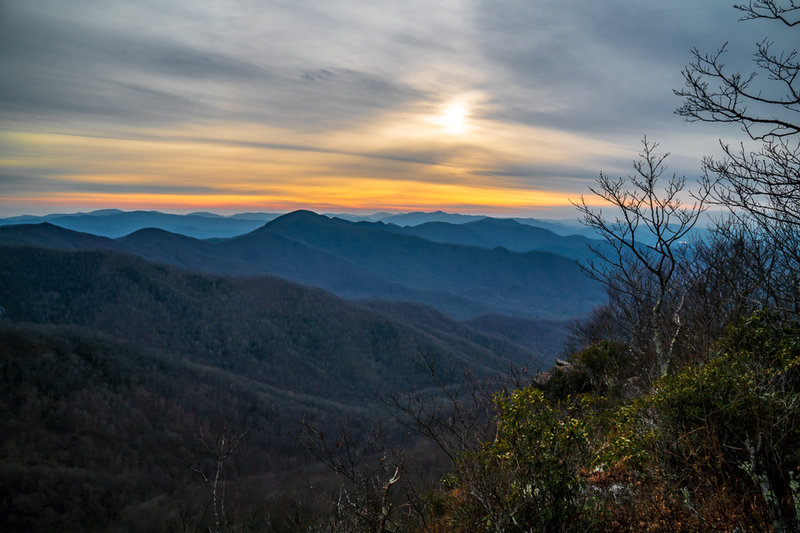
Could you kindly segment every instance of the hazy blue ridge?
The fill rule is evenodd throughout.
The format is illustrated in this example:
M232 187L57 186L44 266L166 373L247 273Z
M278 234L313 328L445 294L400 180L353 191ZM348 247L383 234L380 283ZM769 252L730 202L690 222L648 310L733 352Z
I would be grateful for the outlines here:
M468 318L489 313L532 318L563 319L586 314L605 299L602 288L587 278L573 259L544 251L514 252L502 247L488 248L436 242L416 236L396 233L383 223L355 223L302 210L276 218L250 233L227 239L200 240L155 229L145 229L115 240L70 231L49 224L0 226L0 243L23 243L67 249L108 248L127 252L150 260L196 271L238 275L268 274L306 285L322 288L351 299L380 299L413 301L432 306L455 318Z

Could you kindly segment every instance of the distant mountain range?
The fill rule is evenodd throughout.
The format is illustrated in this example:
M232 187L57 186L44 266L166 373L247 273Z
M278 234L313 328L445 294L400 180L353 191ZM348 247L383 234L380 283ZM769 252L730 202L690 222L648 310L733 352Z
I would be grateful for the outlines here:
M214 238L227 238L247 233L280 216L281 213L253 212L224 216L212 213L200 212L183 215L171 214L154 211L123 211L115 209L106 209L86 213L54 214L39 216L25 215L0 219L0 226L12 224L32 224L47 222L72 230L113 238L121 237L138 230L151 227L201 239ZM483 216L455 214L437 211L428 213L418 212L401 214L379 213L365 215L349 214L325 214L331 218L339 218L352 221L382 222L399 226L413 226L430 222L445 222L453 224L461 224L488 218ZM592 235L584 227L570 221L548 221L530 218L516 218L517 222L550 230L559 235L569 235L573 234Z
M539 251L515 252L502 247L488 248L508 225L505 240L509 246L537 242L560 248L578 257L578 241L556 237L541 229L528 236L529 228L512 221L475 221L464 227L449 225L444 232L437 225L438 237L462 243L438 242L410 234L398 226L369 222L352 222L304 211L297 211L279 217L246 234L227 239L201 240L157 229L143 229L121 238L113 239L68 230L48 223L0 226L0 243L46 246L62 249L111 249L140 256L149 260L193 270L218 274L249 275L267 274L330 291L348 299L402 300L423 303L457 318L468 318L489 313L531 318L564 319L586 314L605 299L603 289L584 275L573 259L555 253ZM488 247L464 246L471 239ZM415 230L430 236L430 226Z
M198 238L220 238L236 236L253 230L280 215L268 213L248 213L226 217L210 213L196 213L181 215L163 213L156 211L132 211L128 212L112 209L87 213L65 214L56 214L41 216L22 216L0 219L0 226L12 224L32 224L47 222L57 226L81 232L113 238L121 237L141 229L151 227Z
M562 236L544 228L521 223L512 219L482 218L474 221L457 224L442 222L429 222L413 226L403 226L389 225L386 229L400 234L417 236L436 242L449 243L489 248L502 247L514 252L546 251L574 259L588 259L592 254L589 246L600 248L604 247L604 242L578 235Z

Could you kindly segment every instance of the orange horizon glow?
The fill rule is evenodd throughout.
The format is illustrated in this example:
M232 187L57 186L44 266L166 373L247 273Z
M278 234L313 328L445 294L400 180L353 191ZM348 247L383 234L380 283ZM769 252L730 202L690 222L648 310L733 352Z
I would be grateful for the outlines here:
M252 124L196 124L168 130L128 129L116 136L105 136L79 132L7 131L0 134L7 149L0 162L8 172L32 177L32 190L21 189L0 196L0 211L11 206L61 207L225 211L283 211L303 208L324 211L390 211L451 210L469 213L519 213L539 209L570 208L570 200L578 197L568 179L547 178L549 188L502 169L530 165L556 165L563 160L579 161L572 147L581 145L587 168L592 157L620 152L618 146L578 139L563 133L498 123L480 117L480 95L473 94L436 106L424 105L387 113L372 120L335 133L300 133Z
M422 183L411 184L418 191L414 196L403 195L403 189L410 187L408 183L380 183L378 187L370 187L366 180L354 180L356 185L345 190L330 189L317 186L303 194L291 194L288 190L283 194L270 195L248 194L218 194L210 195L81 193L71 192L52 193L46 196L26 197L0 197L0 205L31 205L48 206L54 208L79 205L98 209L112 207L125 210L146 209L204 210L211 211L250 211L254 210L287 211L296 209L358 211L407 211L449 209L465 212L485 212L508 213L539 208L550 208L569 205L570 195L535 191L520 191Z

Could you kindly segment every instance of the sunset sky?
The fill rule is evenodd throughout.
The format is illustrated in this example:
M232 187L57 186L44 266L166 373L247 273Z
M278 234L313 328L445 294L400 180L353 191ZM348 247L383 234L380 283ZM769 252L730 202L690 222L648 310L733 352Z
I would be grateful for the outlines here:
M560 217L573 215L568 200L583 194L600 171L627 175L645 134L673 154L667 162L676 173L698 176L701 156L717 152L718 137L736 138L736 129L686 123L672 113L681 102L671 91L682 86L681 70L689 61L692 46L711 51L731 39L731 63L747 66L754 44L766 35L768 25L737 22L738 14L726 1L558 0L316 0L0 0L0 217L109 208L220 212L312 210L323 212L440 210L499 215Z

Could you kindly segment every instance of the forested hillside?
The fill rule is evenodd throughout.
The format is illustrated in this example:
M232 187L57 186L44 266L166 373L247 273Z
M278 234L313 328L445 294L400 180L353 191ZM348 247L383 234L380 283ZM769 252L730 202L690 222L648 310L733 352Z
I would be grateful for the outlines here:
M270 277L229 278L188 273L121 254L98 251L65 252L25 247L4 247L0 256L0 296L7 318L17 322L79 325L102 331L146 347L173 353L197 362L240 373L258 381L296 392L317 394L329 398L363 400L375 392L418 381L415 354L425 353L449 363L487 372L501 369L510 360L530 363L531 355L518 347L462 327L462 335L450 328L423 330L327 294Z
M3 387L0 428L3 433L0 464L2 517L0 521L3 531L105 531L109 530L148 531L185 529L200 520L209 497L208 488L192 467L211 473L215 465L213 453L205 449L203 438L212 446L223 431L231 438L248 432L241 449L226 463L225 479L242 480L245 473L263 490L268 490L274 475L297 468L297 456L287 435L291 416L301 416L301 405L286 395L263 387L245 378L233 379L225 372L81 328L62 326L0 324L0 375Z
M0 246L0 302L2 313L3 461L3 525L11 530L44 529L76 530L126 524L125 529L150 530L200 522L209 491L191 465L213 459L202 439L216 439L220 431L244 437L227 472L242 498L262 499L293 471L310 468L307 452L289 435L301 431L301 419L316 420L319 428L332 432L349 418L365 429L387 417L383 402L393 395L436 387L423 361L432 361L450 385L458 383L467 369L475 376L490 376L515 364L542 365L533 353L510 342L478 332L419 306L410 315L360 306L321 291L266 277L232 278L185 272L112 251L67 251L21 246ZM388 438L399 443L402 435L395 426ZM238 509L256 512L242 502ZM149 520L138 519L141 512L148 512Z

